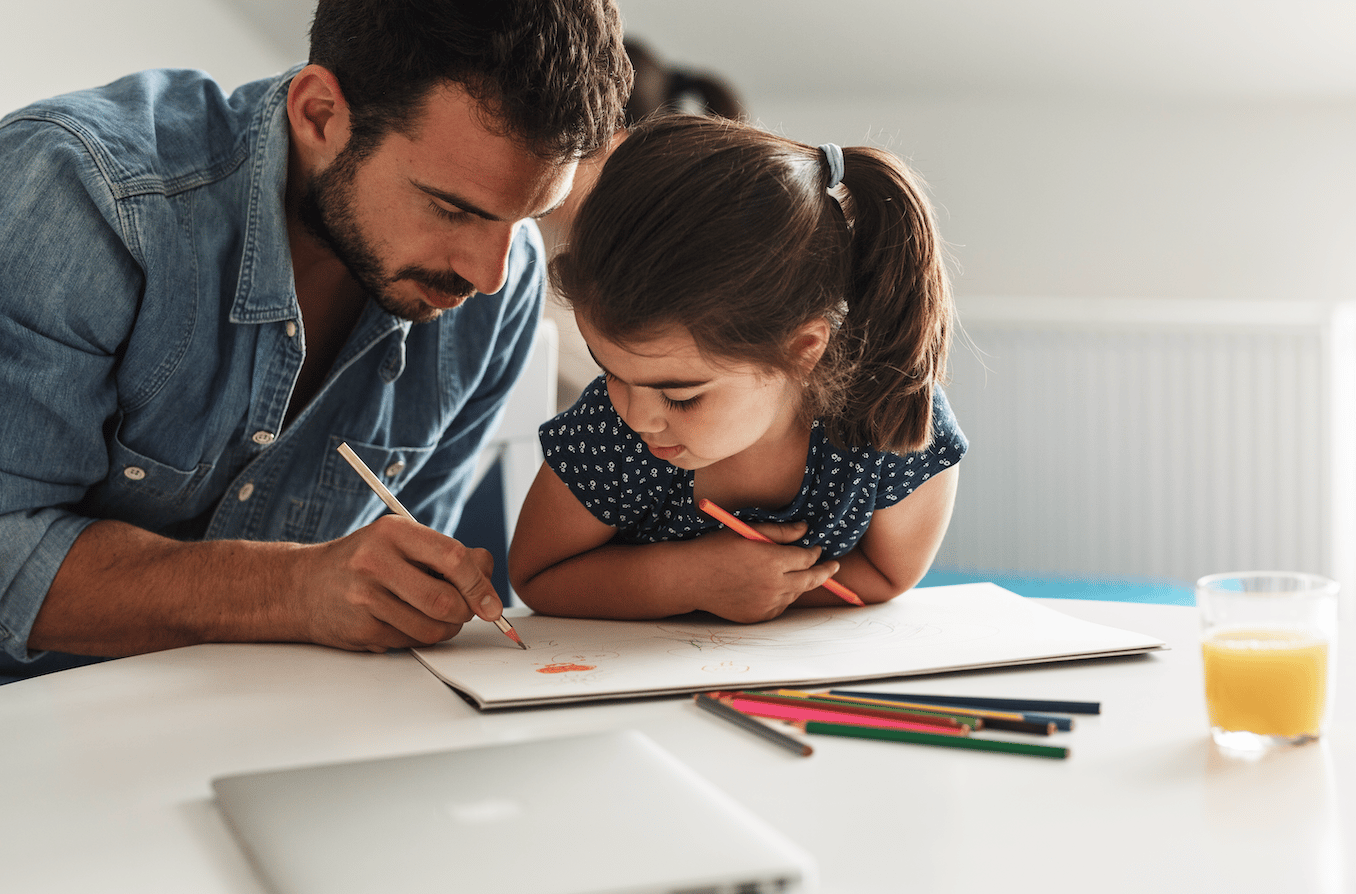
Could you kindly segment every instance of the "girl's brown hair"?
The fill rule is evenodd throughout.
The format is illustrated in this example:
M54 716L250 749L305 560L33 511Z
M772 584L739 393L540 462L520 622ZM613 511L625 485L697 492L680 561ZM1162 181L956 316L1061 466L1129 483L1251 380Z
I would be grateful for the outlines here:
M550 266L554 290L605 337L620 344L644 340L675 324L686 328L706 356L762 365L804 381L806 418L821 418L833 443L905 452L921 449L931 441L932 388L944 378L952 309L950 290L932 212L915 175L899 158L876 148L845 147L842 187L828 192L828 167L822 151L739 122L692 115L664 115L641 122L614 152L576 218L568 242ZM825 354L807 371L793 344L800 328L818 318L828 319L832 330Z

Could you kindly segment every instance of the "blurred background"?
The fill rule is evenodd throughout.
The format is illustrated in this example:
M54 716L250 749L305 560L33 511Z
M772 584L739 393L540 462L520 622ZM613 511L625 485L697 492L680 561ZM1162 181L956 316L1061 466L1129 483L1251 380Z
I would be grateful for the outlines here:
M939 569L971 576L1184 582L1214 571L1270 565L1326 573L1352 585L1356 520L1356 330L1350 305L1356 293L1356 9L1351 0L1150 0L1118 5L1070 0L835 0L618 0L628 32L669 69L717 78L735 91L749 119L807 143L876 144L907 158L928 182L950 250L961 325L948 392L972 446ZM103 83L134 69L172 65L206 69L227 89L303 61L312 0L54 0L45 4L11 4L0 81L0 107L7 110L52 93ZM568 400L586 370L565 326L561 350L561 400Z

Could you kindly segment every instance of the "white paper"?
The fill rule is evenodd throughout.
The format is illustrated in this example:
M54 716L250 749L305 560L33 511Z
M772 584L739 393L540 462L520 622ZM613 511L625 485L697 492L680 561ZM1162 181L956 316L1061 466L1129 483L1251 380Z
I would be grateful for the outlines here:
M791 609L775 620L747 626L703 614L656 621L609 621L556 618L518 610L505 613L529 649L521 650L493 625L473 620L455 639L413 652L434 674L485 709L716 690L800 686L1057 660L1135 654L1165 647L1159 639L1069 617L988 582L915 589L887 603L862 607Z

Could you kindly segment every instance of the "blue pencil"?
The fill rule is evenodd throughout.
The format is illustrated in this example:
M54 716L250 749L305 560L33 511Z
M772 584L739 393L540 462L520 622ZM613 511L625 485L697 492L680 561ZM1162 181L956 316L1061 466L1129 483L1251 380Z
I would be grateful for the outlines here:
M1037 700L985 697L948 696L838 690L830 690L830 694L961 707L988 708L998 710L1048 712L1071 714L1100 714L1100 702Z

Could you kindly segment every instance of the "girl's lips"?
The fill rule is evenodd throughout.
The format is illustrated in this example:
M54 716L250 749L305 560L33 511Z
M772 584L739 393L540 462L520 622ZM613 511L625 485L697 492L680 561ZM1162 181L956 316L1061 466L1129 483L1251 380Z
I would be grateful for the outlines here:
M662 446L651 444L647 444L648 449L658 458L664 460L670 460L676 457L684 451L682 445Z

